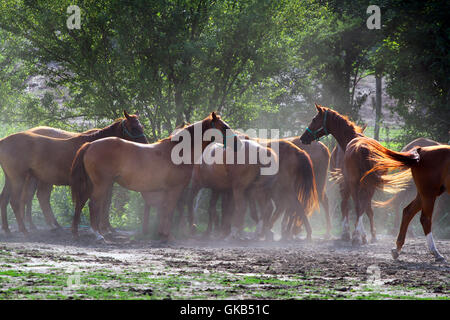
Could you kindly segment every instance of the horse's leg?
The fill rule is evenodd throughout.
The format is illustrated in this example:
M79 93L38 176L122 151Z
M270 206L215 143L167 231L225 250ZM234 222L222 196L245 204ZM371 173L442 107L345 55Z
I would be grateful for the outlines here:
M369 202L366 209L366 213L368 217L370 222L371 232L371 243L375 243L377 240L376 233L376 229L374 223L374 213L370 202Z
M312 241L312 229L307 216L305 212L305 210L302 204L296 199L295 204L294 204L296 209L295 210L297 214L298 217L302 220L303 224L305 227L307 235L306 239L308 242Z
M222 205L221 230L222 236L226 237L226 236L230 234L231 230L231 219L233 215L234 208L234 204L230 190L225 192L222 192Z
M367 243L363 220L363 214L367 205L367 200L366 191L356 188L354 185L352 188L351 194L354 202L357 219L355 225L355 229L352 236L352 245L359 245Z
M272 223L272 217L274 209L271 197L268 195L262 198L261 201L257 201L260 205L260 209L262 213L262 218L263 224L261 232L261 235L264 236L265 240L268 241L273 241L274 239L274 234L272 230L273 226L275 222Z
M101 218L100 223L100 228L106 232L115 233L115 229L111 226L109 217L110 215L110 209L112 201L112 196L113 184L112 184L108 187L107 191L102 208Z
M78 239L79 236L78 231L78 227L80 222L82 210L86 203L88 199L87 195L86 197L82 199L78 199L75 204L75 210L71 228L72 230L72 234L75 239Z
M22 201L22 195L24 183L25 179L26 181L26 176L19 178L15 181L11 183L12 187L11 200L11 206L15 215L18 226L20 232L24 233L24 235L28 235L28 232L24 224L23 218L24 214L24 204Z
M396 248L392 249L391 253L394 259L397 259L401 251L403 245L405 241L406 234L408 226L413 217L422 209L422 205L420 196L418 193L416 197L407 207L404 208L403 213L402 219L399 232L396 243Z
M45 218L47 222L50 226L52 225L57 228L61 228L55 217L50 204L50 198L51 192L53 188L53 185L45 183L39 181L37 187L37 197Z
M433 197L422 197L422 213L420 219L421 225L422 223L423 230L426 236L428 247L430 251L433 255L437 262L445 262L445 258L440 254L435 245L434 239L431 231L432 223L432 218L435 201L437 197L431 196Z
M266 229L272 212L269 208L270 196L265 190L261 190L253 190L252 191L248 200L249 202L250 212L253 219L258 219L255 234L255 240L261 237L265 237L266 233L271 233L271 231ZM273 235L268 234L266 241L267 240L273 239ZM258 217L258 207L259 205L260 217Z
M92 192L89 204L90 214L90 220L91 228L93 232L96 236L98 240L105 240L102 233L103 231L101 227L102 222L103 218L104 208L106 204L107 200L108 192L112 185L112 182L104 181L101 185L94 186Z
M188 191L187 199L188 213L187 218L190 230L191 235L194 235L196 232L196 226L194 223L194 201L198 194L201 188L196 184L192 183L192 186L190 191Z
M11 186L10 181L6 174L5 175L5 183L2 191L0 195L0 204L2 220L2 227L3 231L7 234L11 233L8 225L7 214L7 206L9 202L11 193Z
M161 240L166 241L171 241L171 230L173 213L182 191L184 188L184 186L180 187L173 188L170 192L166 192L166 194L160 208L160 221L158 231Z
M366 202L366 207L365 211L369 219L371 231L371 242L374 243L377 241L376 234L376 230L374 222L374 213L371 204L372 198L374 194L375 190L376 189L370 190L366 199L363 200Z
M244 190L238 187L233 187L233 196L235 207L232 217L231 222L232 222L231 227L231 231L230 238L237 238L243 229L245 220L244 220L247 207L245 206L247 205L246 200L244 196Z
M212 190L209 206L208 211L209 217L207 229L205 233L205 236L210 236L213 226L214 225L217 227L218 222L217 221L218 216L217 215L216 208L219 195L219 192Z
M343 183L340 187L341 199L342 224L342 227L343 231L342 232L341 239L345 241L349 241L350 239L349 215L349 205L350 191L346 184Z
M320 198L320 202L322 205L324 209L326 218L326 231L325 238L328 239L331 237L331 219L329 207L329 203L327 195L326 194L324 189Z
M36 178L31 176L32 175L28 175L26 183L24 185L24 191L25 213L25 222L29 224L31 230L37 230L37 227L33 224L32 217L32 202L37 186L37 180ZM50 222L46 219L47 224L51 225L51 222Z

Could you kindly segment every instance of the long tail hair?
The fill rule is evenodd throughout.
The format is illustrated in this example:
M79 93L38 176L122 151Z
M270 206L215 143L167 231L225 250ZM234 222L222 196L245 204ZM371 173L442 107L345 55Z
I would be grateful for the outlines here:
M371 151L369 157L374 163L373 168L366 172L361 179L362 182L366 177L372 173L382 173L381 180L385 191L393 193L406 188L410 184L411 178L411 170L408 170L417 164L420 158L420 148L413 149L409 152L397 152L384 147L376 141L368 139L363 142ZM395 173L389 173L395 170Z
M86 172L84 164L84 156L91 143L87 142L88 143L83 144L81 148L77 151L76 155L72 163L71 174L71 183L72 199L75 204L85 203L89 197L92 190L92 183L89 177Z
M294 183L294 187L296 191L297 197L299 201L304 207L306 215L309 216L313 213L314 210L318 208L318 196L315 177L311 160L307 153L302 150L297 148L298 165L295 171Z

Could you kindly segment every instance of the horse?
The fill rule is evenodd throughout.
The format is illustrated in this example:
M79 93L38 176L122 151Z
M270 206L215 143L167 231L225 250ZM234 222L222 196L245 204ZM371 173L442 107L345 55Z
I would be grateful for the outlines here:
M11 205L15 214L20 233L29 234L23 222L25 190L24 188L33 177L49 186L54 185L70 185L70 172L72 161L77 151L83 143L97 140L106 137L114 136L143 143L148 143L137 115L130 115L124 110L124 118L117 119L114 123L93 133L81 134L71 138L61 139L48 137L29 132L21 132L11 135L0 140L0 163L6 176L9 180L11 193Z
M191 234L195 234L196 226L194 223L194 200L202 188L207 188L211 190L211 195L208 208L208 224L204 236L209 237L214 229L221 232L223 236L231 233L231 222L229 218L231 214L229 210L235 208L232 205L231 184L230 179L227 174L223 170L219 170L220 166L214 166L203 163L199 165L194 165L192 177L192 185L189 193L187 202L188 208L188 223L191 228ZM217 202L220 196L222 199L222 217L221 222L216 211ZM211 172L215 169L221 174L225 173L223 176L215 172ZM208 152L212 152L212 150L208 150Z
M266 198L270 195L270 186L273 184L276 177L276 171L268 174L263 174L269 163L266 163L261 157L262 153L269 159L271 167L278 166L278 157L274 151L269 147L263 146L251 139L241 139L237 134L232 144L228 143L224 145L217 143L212 144L207 147L204 152L204 159L222 160L220 161L206 161L193 171L195 179L193 185L194 193L198 187L198 183L201 178L203 186L212 186L214 191L212 197L211 210L214 207L219 191L226 196L221 200L224 206L222 224L223 235L229 234L226 238L228 240L235 238L242 238L242 234L245 214L247 210L248 200L252 196L251 193L255 193ZM227 211L226 204L231 198L234 205L233 210ZM216 212L210 211L211 217L209 225L210 229ZM258 223L258 217L253 214L253 219ZM256 211L250 210L252 214ZM229 215L225 214L230 211Z
M385 207L392 206L394 213L394 225L391 232L395 233L398 229L400 225L400 207L404 202L409 203L415 196L417 192L415 185L411 180L403 191L402 190L386 201L382 202L375 202L375 206L381 207ZM404 152L410 151L416 147L421 147L430 146L441 145L440 143L430 139L424 138L417 138L406 145L399 151ZM412 232L411 228L408 230Z
M213 224L217 222L215 207L219 193L226 197L222 201L222 205L226 205L228 200L234 196L237 192L231 192L234 181L239 181L241 188L246 189L242 186L248 184L246 196L253 220L258 223L256 234L259 236L272 237L270 230L278 217L272 218L272 212L273 208L269 205L272 198L277 206L278 215L286 209L306 225L307 233L307 238L311 240L311 229L307 218L317 206L317 193L314 173L311 160L307 153L299 148L294 144L284 139L254 139L236 131L238 141L255 141L262 147L269 148L277 153L279 161L279 170L273 178L266 178L263 183L259 177L259 185L255 184L245 183L241 177L248 177L252 175L248 173L241 173L242 166L234 164L222 165L209 165L203 164L194 169L193 178L193 184L194 196L202 186L213 189L209 210L210 218L207 231L211 230ZM229 215L239 214L241 219L234 224L229 238L236 236L236 231L243 228L243 214L246 210L242 198L241 208L227 213L234 208L226 207L222 209L222 230L226 235L230 228ZM262 218L258 217L256 210L256 202L261 206ZM192 217L192 203L189 207ZM252 177L258 177L257 171ZM216 145L212 151L218 150ZM276 144L277 148L271 148ZM213 144L208 147L213 148Z
M394 259L398 258L405 241L406 233L409 224L412 219L420 210L422 211L420 221L427 240L428 248L435 258L437 262L445 262L445 258L440 254L436 247L431 230L432 228L432 218L434 206L436 199L446 191L450 193L450 145L441 145L422 147L417 147L408 152L396 152L382 146L374 141L369 141L364 145L371 150L370 159L376 163L362 178L363 181L375 173L381 174L381 183L395 187L395 188L402 187L408 182L411 174L417 190L416 197L404 208L399 232L396 243L396 247L391 252ZM397 173L389 174L393 169Z
M283 233L288 234L293 226L293 222L297 220L306 226L307 237L307 241L312 240L312 232L308 218L318 206L318 196L314 171L311 159L307 153L288 140L284 139L255 139L262 145L270 148L275 144L277 145L279 162L279 168L275 182L271 188L271 192L269 197L256 193L254 201L261 204L263 208L262 215L263 226L260 235L268 240L273 239L272 227L283 212L289 217L289 221ZM275 205L275 212L268 203L272 200Z
M46 222L51 227L59 228L61 227L57 221L52 211L50 204L50 194L53 186L37 180L36 178L31 175L28 179L28 184L24 186L25 198L25 220L32 230L37 230L36 226L33 224L31 212L32 206L32 200L37 189L37 197ZM49 137L64 139L77 136L79 133L72 132L45 126L40 126L25 131L25 132L37 134ZM2 227L5 233L9 234L10 232L7 219L7 207L11 194L9 177L5 176L5 183L0 196L0 205L2 217ZM89 134L97 131L100 129L90 129L82 134Z
M164 192L164 199L159 208L159 223L158 232L161 240L165 242L171 239L170 235L172 214L182 192L188 186L192 173L193 163L201 156L202 152L211 141L207 141L205 133L212 132L208 129L214 129L224 136L230 127L213 111L208 117L184 128L169 137L152 144L145 145L114 138L107 138L84 144L78 151L72 163L71 180L72 199L75 204L75 212L72 225L72 232L74 237L78 237L78 226L82 209L89 198L89 206L91 227L97 234L98 238L102 237L99 223L108 191L115 181L124 188L140 192ZM190 147L191 151L185 151Z
M330 152L328 148L320 141L314 142L308 145L302 143L299 136L295 137L284 138L291 142L303 150L309 155L312 162L315 178L319 202L323 207L325 212L326 222L326 232L325 237L328 238L331 236L331 219L329 209L329 203L328 198L326 193L327 177L330 161Z
M371 201L378 183L381 179L379 174L372 174L363 184L360 180L364 173L373 168L373 162L368 159L371 150L364 146L364 142L374 140L362 134L362 129L351 121L346 117L331 109L315 104L318 113L313 119L305 131L300 138L303 143L308 144L316 140L325 135L332 134L341 148L345 150L343 167L342 172L342 182L339 183L342 200L341 201L341 208L343 219L343 230L342 239L346 240L350 239L348 216L348 201L351 195L354 202L357 219L352 239L353 245L359 245L367 242L361 215L365 212L369 217L372 237L371 241L376 242L376 234L373 217L374 215L371 205ZM358 141L362 142L356 147Z

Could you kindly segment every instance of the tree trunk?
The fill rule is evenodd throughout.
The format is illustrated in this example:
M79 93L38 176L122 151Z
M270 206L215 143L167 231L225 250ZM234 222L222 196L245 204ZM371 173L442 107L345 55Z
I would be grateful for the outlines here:
M376 81L376 94L375 108L376 110L375 115L375 119L374 138L375 140L379 140L380 127L382 112L382 81L381 74L377 73L375 77Z

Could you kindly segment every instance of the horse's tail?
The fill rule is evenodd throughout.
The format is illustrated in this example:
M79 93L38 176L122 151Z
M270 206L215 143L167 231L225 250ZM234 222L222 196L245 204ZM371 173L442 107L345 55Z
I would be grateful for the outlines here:
M330 171L330 176L329 180L337 184L338 184L342 183L344 178L343 173L341 168L335 168L331 170Z
M306 215L309 216L313 213L314 210L318 208L318 196L315 177L313 169L313 165L311 160L307 153L300 149L297 150L298 164L297 168L295 172L294 185L296 189L297 197L299 201L304 207Z
M374 166L363 175L361 182L371 173L377 173L381 175L381 181L384 186L385 191L393 193L403 189L408 186L411 180L411 172L409 169L417 164L420 158L420 148L414 149L409 152L397 152L386 148L374 140L367 140L359 142L364 144L370 151L369 159L374 162ZM397 171L395 173L387 174L393 170Z
M396 193L396 194L387 200L385 201L373 201L373 205L376 207L386 208L387 207L393 207L398 200L399 196L397 195L400 193Z
M71 183L72 199L75 204L82 202L86 202L91 192L92 188L92 184L90 179L86 172L84 164L84 156L90 145L92 144L88 142L83 144L81 148L77 151L76 155L72 163L71 172Z

